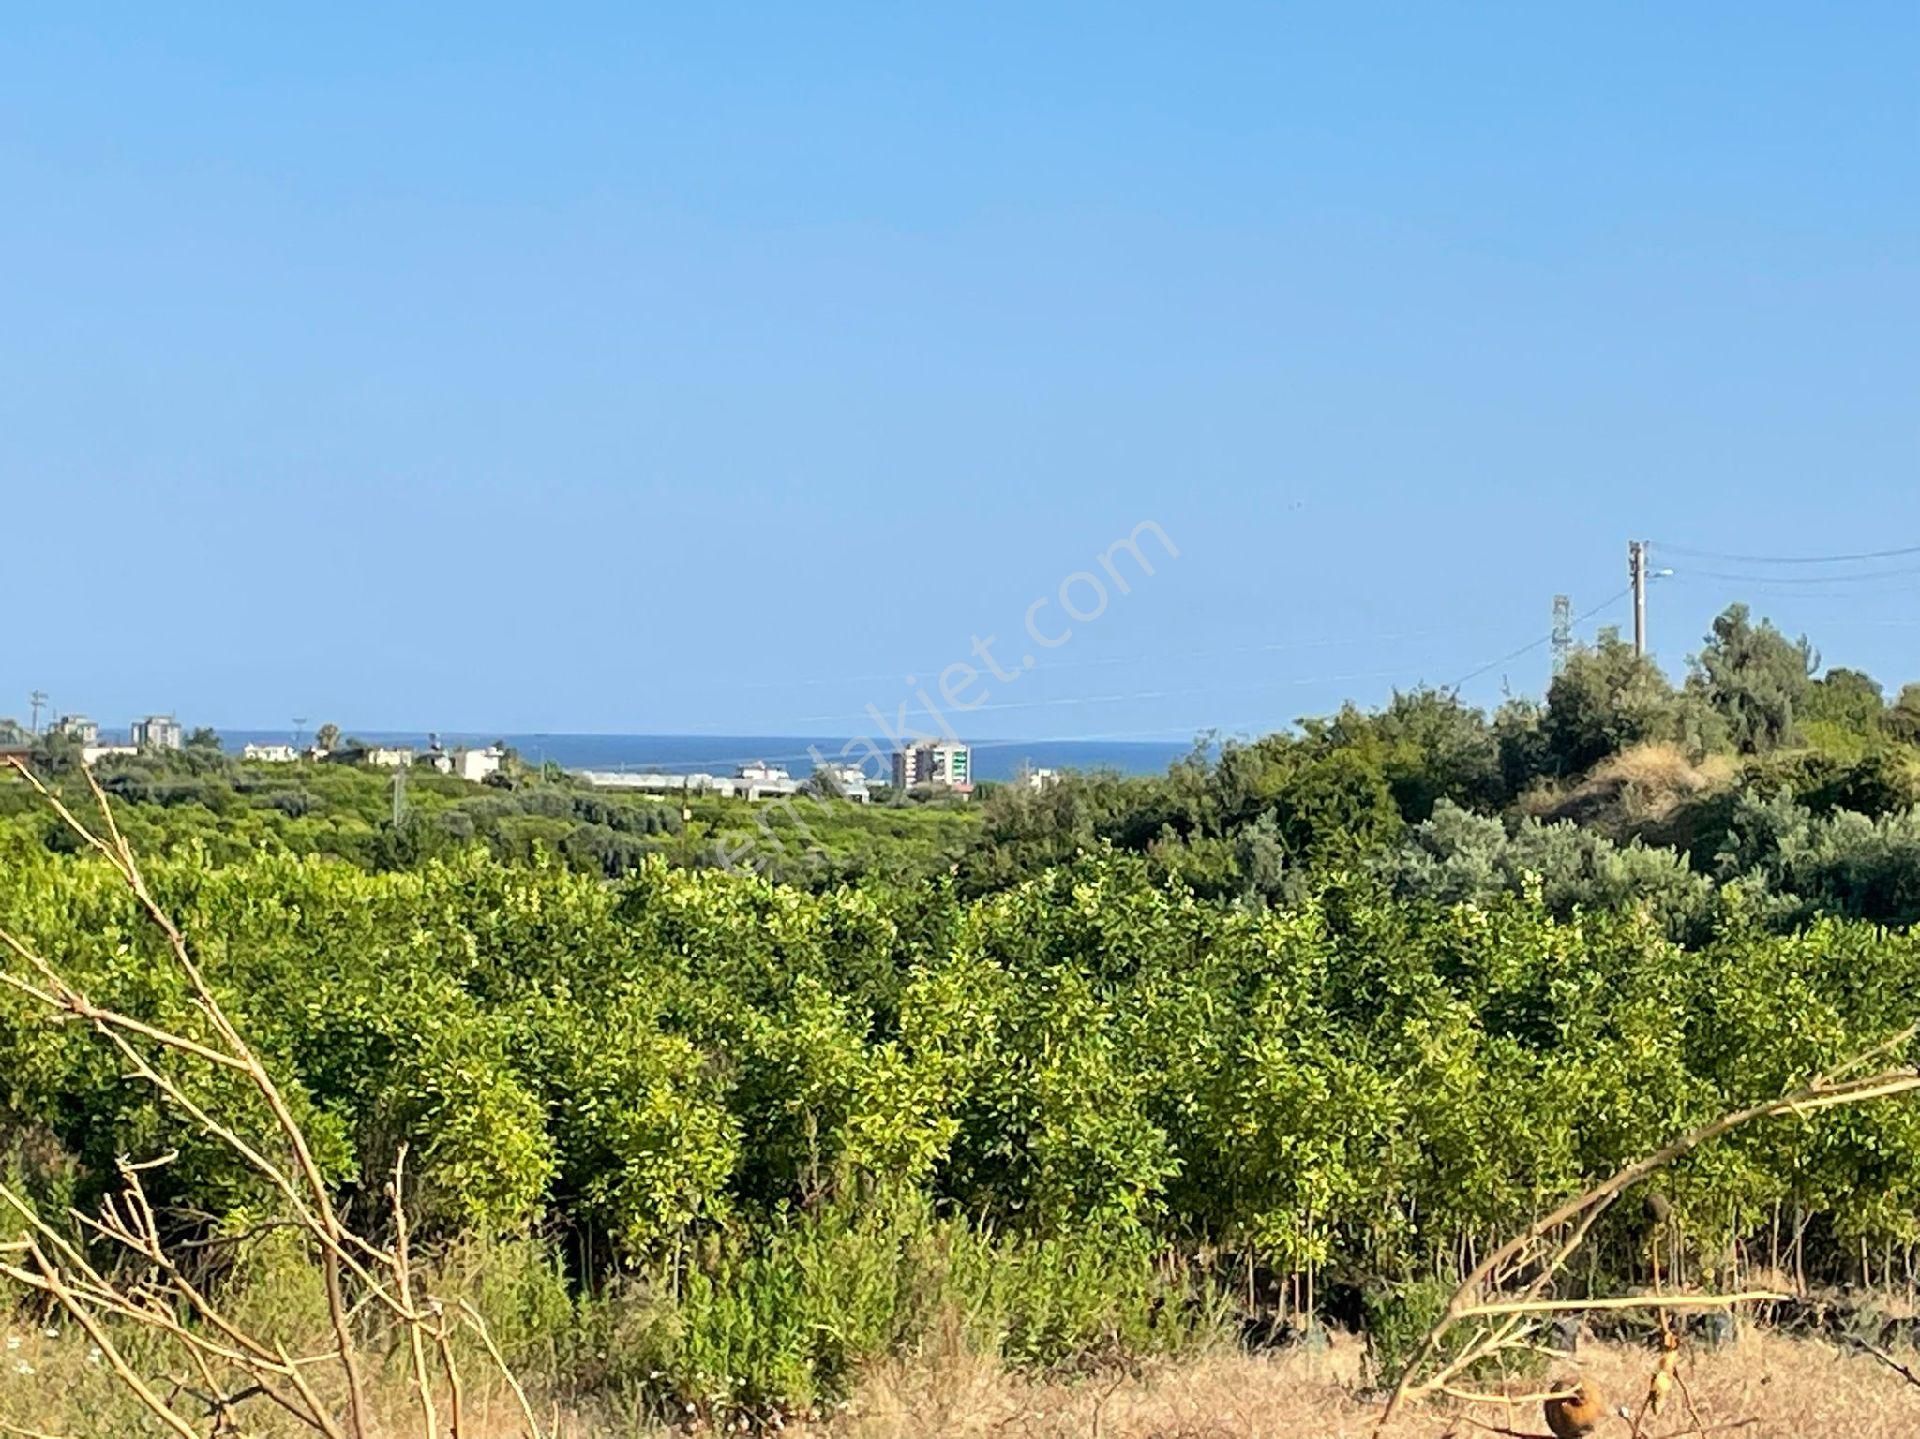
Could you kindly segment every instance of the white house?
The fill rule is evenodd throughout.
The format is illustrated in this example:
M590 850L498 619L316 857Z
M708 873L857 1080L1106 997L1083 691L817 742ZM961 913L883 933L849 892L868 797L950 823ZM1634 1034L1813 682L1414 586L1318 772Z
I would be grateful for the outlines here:
M826 763L817 767L817 773L822 773L844 799L857 803L869 803L871 799L867 775L859 765Z
M755 761L738 766L732 791L752 802L770 796L791 795L798 791L798 786L785 768L762 761Z
M501 769L505 756L505 751L497 745L482 749L460 748L452 752L452 772L461 778L476 783L483 782Z
M299 752L291 744L258 744L250 743L243 747L242 756L243 760L273 763L293 763L300 757Z

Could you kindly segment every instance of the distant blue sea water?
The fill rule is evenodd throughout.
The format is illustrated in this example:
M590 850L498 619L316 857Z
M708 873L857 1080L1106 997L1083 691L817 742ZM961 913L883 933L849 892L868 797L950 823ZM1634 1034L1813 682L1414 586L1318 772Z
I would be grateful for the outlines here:
M816 737L760 736L465 733L441 732L437 737L445 747L506 742L530 762L551 761L571 770L615 770L731 774L738 765L757 760L783 765L797 777L811 772L815 750L830 761L839 757L848 740ZM980 780L1007 780L1016 776L1022 767L1087 770L1110 769L1129 774L1158 773L1191 750L1191 743L1081 740L991 741L972 742L974 773ZM249 731L222 731L224 745L236 753L247 743L284 744L293 738L287 730ZM353 731L352 736L372 742L423 748L429 743L427 732ZM861 744L849 751L849 763L866 759L870 752Z

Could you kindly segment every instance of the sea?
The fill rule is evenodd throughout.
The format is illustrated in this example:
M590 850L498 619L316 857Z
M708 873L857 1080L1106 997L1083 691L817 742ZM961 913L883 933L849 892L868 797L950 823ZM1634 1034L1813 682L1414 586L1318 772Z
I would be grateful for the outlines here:
M797 778L812 772L816 755L827 762L863 763L870 774L877 768L866 742L831 737L698 735L457 733L453 732L342 730L344 735L377 744L425 749L435 737L444 748L505 743L530 763L556 763L566 770L731 775L741 765L758 761L782 766ZM984 781L1009 780L1030 769L1113 771L1125 774L1159 773L1192 750L1192 742L1048 739L970 741L974 778ZM296 738L286 729L221 731L224 747L237 754L246 744L287 744ZM310 744L311 731L298 738Z

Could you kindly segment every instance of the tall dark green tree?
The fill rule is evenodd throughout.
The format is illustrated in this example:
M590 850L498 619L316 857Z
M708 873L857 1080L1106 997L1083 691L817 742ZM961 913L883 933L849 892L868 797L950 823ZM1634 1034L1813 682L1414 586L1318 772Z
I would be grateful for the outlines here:
M1802 716L1806 721L1832 724L1848 732L1865 735L1876 729L1887 707L1882 686L1868 675L1857 670L1837 666L1811 684L1803 703Z
M1792 642L1767 620L1753 624L1747 605L1734 603L1716 619L1702 651L1695 659L1691 683L1725 722L1732 743L1744 753L1763 753L1790 743L1796 734L1796 725L1807 709L1818 659L1806 637Z
M1450 691L1424 687L1407 692L1396 691L1385 709L1372 716L1371 729L1379 741L1382 767L1403 817L1412 824L1428 819L1441 798L1476 812L1497 808L1506 798L1498 741L1483 712L1463 702Z
M1883 727L1890 736L1906 743L1920 744L1920 683L1908 683L1901 691L1895 703L1889 707L1883 718Z
M1296 770L1280 790L1273 810L1288 853L1312 868L1347 863L1396 842L1404 825L1376 750L1357 745L1332 749Z
M1492 726L1503 791L1508 796L1517 796L1539 779L1553 772L1555 763L1545 728L1545 708L1532 698L1517 697L1504 702L1493 716Z
M1547 750L1560 774L1577 774L1613 754L1639 744L1682 741L1687 729L1680 696L1654 660L1636 653L1613 628L1602 629L1594 645L1576 649L1551 684L1542 725Z

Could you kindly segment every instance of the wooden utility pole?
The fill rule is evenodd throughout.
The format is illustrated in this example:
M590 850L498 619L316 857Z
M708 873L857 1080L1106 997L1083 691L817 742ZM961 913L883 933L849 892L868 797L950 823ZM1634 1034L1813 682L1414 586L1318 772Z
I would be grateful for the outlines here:
M1649 573L1647 560L1648 542L1640 540L1629 541L1629 572L1632 588L1634 620L1634 646L1636 655L1644 656L1647 652L1646 592Z

